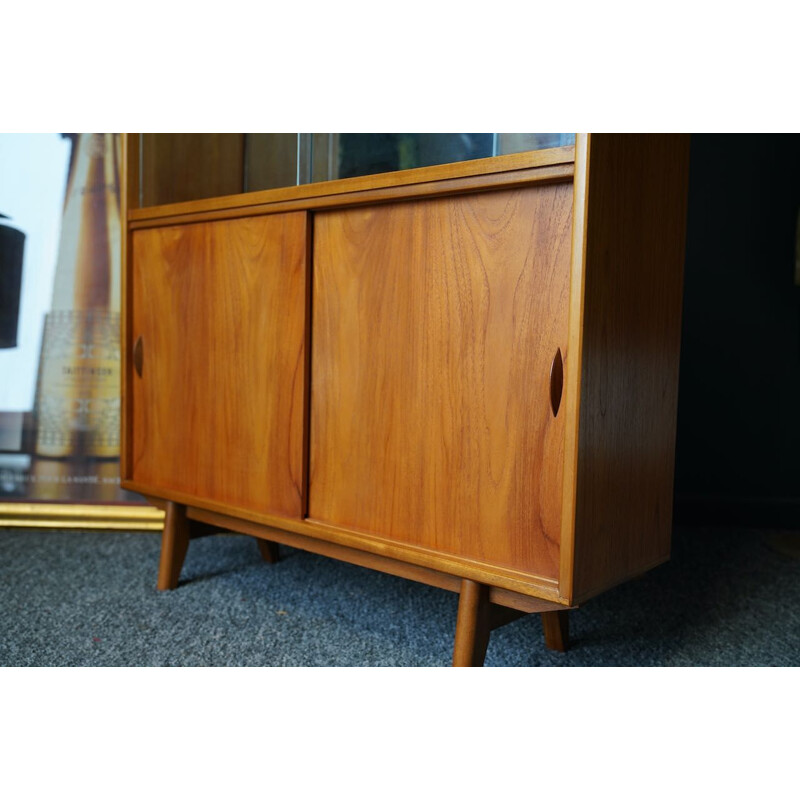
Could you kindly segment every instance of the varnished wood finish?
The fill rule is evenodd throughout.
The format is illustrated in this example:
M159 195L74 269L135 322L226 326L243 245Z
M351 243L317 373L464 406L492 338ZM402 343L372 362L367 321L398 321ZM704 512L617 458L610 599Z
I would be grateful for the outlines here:
M181 224L219 219L233 219L244 215L255 216L301 210L322 211L327 209L380 204L410 198L462 195L481 191L565 182L573 177L573 165L565 164L524 169L506 172L490 173L433 181L424 184L389 186L358 191L350 187L338 194L327 194L328 183L322 191L315 187L316 194L311 194L305 186L295 187L296 190L271 190L276 194L286 194L286 199L271 198L269 202L255 204L253 196L245 195L250 205L237 205L227 208L202 210L205 204L201 203L185 204L186 213L175 214L172 206L141 210L142 216L131 221L129 227L133 230L169 224ZM346 181L358 181L357 177Z
M267 563L274 564L279 562L280 558L278 544L274 542L262 539L258 539L257 542L262 559Z
M123 487L165 500L187 518L256 536L268 558L281 543L461 593L454 662L482 663L491 629L526 612L542 612L547 646L562 650L569 640L565 609L666 559L669 549L688 140L678 136L577 135L575 147L140 209L128 203L127 298L124 302ZM272 270L240 244L257 239L256 226L291 218L304 220L296 240L303 267L298 274L295 256L280 253ZM270 330L262 312L276 299L292 321ZM143 336L142 378L135 377L131 350L138 334ZM284 430L282 444L270 440L269 430ZM278 409L281 424L263 421ZM290 241L284 231L268 240Z
M541 617L546 647L549 649L560 652L566 652L569 645L569 616L567 611L556 611L542 612Z
M454 646L453 667L483 666L490 638L491 631L525 616L526 612L492 604L490 587L470 580L463 580L461 583Z
M256 512L248 509L232 509L227 505L168 489L158 491L162 498L194 506L200 513L211 512L221 517L240 519L246 524L255 523L252 529L275 528L359 550L429 569L440 571L490 584L495 589L525 596L532 602L553 602L556 607L566 607L566 603L559 593L557 581L539 576L535 576L470 559L456 557L433 550L390 541L374 534L363 533L307 519L297 519ZM153 490L127 479L123 486L130 491L146 494ZM288 543L273 536L267 536L277 541Z
M559 579L559 592L562 597L571 599L573 595L574 527L577 488L578 434L581 388L582 333L583 327L586 223L586 198L588 190L589 168L589 134L577 134L575 148L575 168L573 192L573 221L570 278L569 311L569 337L564 366L565 392L562 413L565 427L563 476L561 497L562 503L562 520Z
M141 135L134 133L121 133L121 162L123 166L120 178L121 219L123 223L128 219L128 213L140 208L140 177Z
M592 135L589 145L590 166L585 215L585 261L579 415L574 544L574 587L568 599L579 602L669 558L672 500L688 165L688 135Z
M571 184L556 185L317 214L315 221L309 517L345 528L372 532L389 539L554 579L558 577L563 420L552 416L549 399L551 358L558 347L566 347L572 195Z
M133 341L130 331L132 320L132 287L130 281L130 271L132 244L132 238L128 232L126 222L129 211L138 207L139 201L139 134L122 133L121 138L120 215L122 226L120 241L121 255L121 317L120 321L121 333L121 375L120 398L121 422L120 475L123 480L132 478L132 397L130 391L131 377L128 371L131 366L127 344Z
M128 218L133 225L148 221L171 219L178 216L238 210L238 215L254 213L254 208L295 201L307 203L303 208L311 208L312 200L323 200L329 205L342 205L348 196L382 197L387 200L395 200L401 197L426 195L441 184L454 189L459 185L468 188L499 186L505 181L567 180L571 178L574 159L574 148L570 146L543 150L379 174L295 186L158 206L144 203L142 208L131 207ZM478 185L470 179L489 181ZM376 196L372 192L386 192Z
M453 667L483 666L490 635L490 604L488 587L470 580L464 580L461 585L456 626L453 660Z
M494 603L530 613L562 609L566 606L557 601L555 589L542 584L530 584L512 580L497 571L448 560L436 555L417 559L418 553L408 549L390 548L377 550L374 537L357 537L351 533L303 521L274 518L271 525L198 507L189 507L188 514L190 519L203 521L216 526L333 558L453 591L460 591L461 575L469 576L479 582L488 581L518 587L519 591L495 585L490 585L490 599Z
M511 592L492 585L490 588L490 599L493 605L507 607L527 614L534 613L540 613L545 611L562 610L566 608L576 609L577 606L566 607L562 604L553 603L553 602L521 594L517 592Z
M457 580L450 575L412 567L406 564L298 536L290 533L195 509L169 503L167 518L170 532L163 537L169 548L166 562L162 551L162 564L166 564L164 586L159 581L159 588L175 588L190 540L229 529L255 535L264 561L273 564L279 561L278 543L261 537L268 536L289 542L293 546L319 553L352 563L460 593L458 616L454 649L454 666L483 666L491 632L530 613L542 612L543 621L548 616L556 620L559 614L565 620L565 612L553 611L557 605L520 596L515 598L509 593L496 594L493 587L470 580ZM560 631L563 638L556 640L545 622L545 635L551 637L548 646L553 647L556 641L566 642L566 630L562 621ZM174 533L179 530L180 551L174 555ZM175 520L181 525L176 528Z
M187 515L185 506L170 502L166 505L166 512L162 539L157 588L161 591L175 589L178 585L180 573L186 556L190 538L190 525Z
M230 507L300 518L304 508L303 487L307 246L306 214L296 214L138 231L133 236L133 337L141 336L144 344L143 377L133 376L133 480L154 495L170 488L191 497L211 499Z
M146 207L239 193L244 190L244 133L160 133L156 134L142 134L141 181L142 206Z
M133 367L138 377L142 378L143 368L143 341L141 336L139 336L134 344L133 351Z

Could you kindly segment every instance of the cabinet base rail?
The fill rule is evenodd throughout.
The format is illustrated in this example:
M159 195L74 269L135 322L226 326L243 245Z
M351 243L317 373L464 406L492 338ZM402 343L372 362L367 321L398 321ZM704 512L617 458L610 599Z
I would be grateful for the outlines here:
M279 559L279 543L459 593L459 601L452 666L483 666L491 631L531 613L541 614L545 643L549 649L565 653L568 647L568 610L572 608L549 601L531 597L387 557L324 541L221 514L169 501L164 504L166 511L159 566L157 588L162 591L176 589L190 541L226 530L247 534L256 538L262 558L268 563L275 564Z

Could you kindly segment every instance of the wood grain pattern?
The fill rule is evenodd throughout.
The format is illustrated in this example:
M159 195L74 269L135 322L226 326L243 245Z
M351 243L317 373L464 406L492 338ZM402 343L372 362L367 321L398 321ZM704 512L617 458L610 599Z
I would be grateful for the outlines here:
M558 576L564 419L552 417L549 398L551 362L557 347L566 350L572 194L570 183L318 214L315 219L309 515L313 519L549 578Z
M579 602L669 558L672 504L688 167L688 135L642 135L592 135L589 144L590 165L586 214L583 331L575 525L573 595L569 599Z
M305 213L149 230L133 233L133 338L142 335L144 350L142 377L131 375L133 402L133 479L158 495L171 488L190 496L215 500L228 506L299 518L303 510L303 476L308 238Z
M569 646L569 613L565 610L556 611L542 612L541 618L546 648L559 652L566 652Z
M190 538L190 524L188 519L186 506L174 503L169 501L166 506L166 513L162 537L157 586L158 591L165 591L177 588L181 571L188 549Z
M255 523L248 520L198 508L188 507L187 514L191 521L201 521L219 528L251 535L259 539L281 544L390 574L456 592L460 591L461 579L450 572L416 565L405 559L392 558L307 535L314 528L310 524L288 520L276 520L282 527ZM565 609L564 604L489 585L489 597L491 604L517 610L523 613L536 613ZM303 530L305 533L296 533L292 528Z
M121 340L124 344L132 340L130 329L132 322L132 287L130 281L130 266L132 262L132 241L127 225L128 212L139 205L139 134L131 134L123 133L121 139L121 158L122 164L120 194L120 218L122 223L121 248ZM128 356L128 347L122 346L121 351L121 432L120 475L123 480L130 478L132 474L132 402L129 390L131 365Z
M242 192L244 188L244 133L151 133L142 135L142 155L141 194L143 207L208 198Z
M575 152L575 170L573 188L573 219L569 313L569 339L567 357L564 364L566 395L562 401L564 407L561 412L565 419L564 469L562 491L562 507L561 558L559 578L559 591L561 596L568 599L573 597L574 537L574 528L577 491L578 433L580 409L583 317L584 307L586 213L589 173L589 134L580 134L576 135Z
M419 193L431 185L448 181L495 176L498 181L504 173L552 172L562 178L571 176L571 166L574 160L574 147L567 146L536 151L379 174L225 196L209 196L205 199L174 203L162 206L144 202L142 208L131 208L129 219L133 221L143 221L196 213L242 209L288 201L304 201L314 198L329 198L328 203L332 205L333 197L387 190L402 190L414 186ZM170 167L167 163L163 168L167 178Z
M158 493L161 498L188 505L190 517L194 514L213 515L230 521L223 523L233 530L247 531L234 525L239 522L250 530L274 529L276 533L265 537L280 543L294 545L278 536L278 531L286 531L288 536L297 536L298 541L314 540L314 546L328 544L408 564L411 568L420 567L488 584L501 596L525 597L526 605L496 600L501 604L529 611L540 611L540 607L530 608L531 604L546 603L555 608L566 608L566 603L559 593L557 580L487 564L474 560L388 540L378 535L360 532L310 520L279 516L243 508L232 508L225 504L179 492L168 488L161 488ZM152 489L127 479L123 484L127 490L147 495ZM210 517L196 517L211 522ZM309 546L304 548L318 553Z
M525 616L527 612L493 604L491 600L491 587L468 580L463 580L461 584L454 645L453 667L479 667L483 666L492 631ZM542 618L561 613L550 611L542 614Z
M248 204L240 204L227 208L206 208L207 203L197 202L180 206L185 210L178 214L172 213L174 207L163 207L157 210L143 209L149 216L137 217L129 222L130 230L219 219L232 219L246 215L250 216L300 210L315 211L352 206L380 204L400 200L453 195L507 188L515 188L539 184L563 182L573 177L573 164L566 164L459 177L414 184L405 184L359 190L350 187L338 193L327 193L330 184L313 186L313 191L303 186L292 189L272 191L285 195L283 199L272 198L269 202L256 203L256 194L244 196ZM360 180L354 177L341 182Z
M469 580L463 580L461 586L457 617L453 659L452 663L454 667L464 667L483 666L491 630L490 619L489 587Z

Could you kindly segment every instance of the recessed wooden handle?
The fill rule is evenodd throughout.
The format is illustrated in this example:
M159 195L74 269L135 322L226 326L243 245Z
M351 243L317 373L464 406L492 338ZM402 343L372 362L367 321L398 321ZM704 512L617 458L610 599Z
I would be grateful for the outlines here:
M143 362L143 341L141 336L139 336L134 344L133 353L133 361L134 367L140 378L142 376Z
M552 363L550 377L550 393L551 405L554 417L557 416L560 406L563 390L563 359L559 348L556 353Z

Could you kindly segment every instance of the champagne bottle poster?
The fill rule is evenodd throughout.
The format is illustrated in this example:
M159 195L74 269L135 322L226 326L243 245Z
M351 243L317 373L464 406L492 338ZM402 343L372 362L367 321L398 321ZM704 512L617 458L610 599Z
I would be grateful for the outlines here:
M119 487L120 417L120 143L118 134L85 133L77 134L0 134L0 288L0 501L114 504L139 500Z

